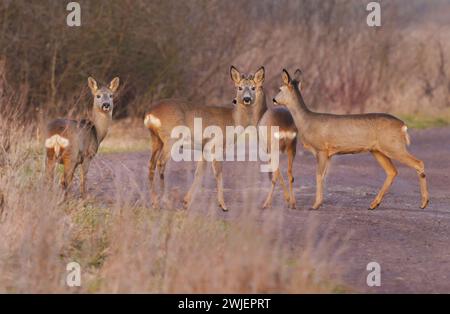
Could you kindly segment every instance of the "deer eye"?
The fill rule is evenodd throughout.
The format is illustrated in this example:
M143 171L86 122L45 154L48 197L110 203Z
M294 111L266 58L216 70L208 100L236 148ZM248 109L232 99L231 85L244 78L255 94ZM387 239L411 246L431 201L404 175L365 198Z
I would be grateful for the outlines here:
M241 92L243 89L243 88L239 86L240 87L238 88Z
M254 85L251 89L254 91L256 88Z
M100 99L101 97L101 95L96 95L96 98Z
M114 96L111 94L108 96L111 98Z

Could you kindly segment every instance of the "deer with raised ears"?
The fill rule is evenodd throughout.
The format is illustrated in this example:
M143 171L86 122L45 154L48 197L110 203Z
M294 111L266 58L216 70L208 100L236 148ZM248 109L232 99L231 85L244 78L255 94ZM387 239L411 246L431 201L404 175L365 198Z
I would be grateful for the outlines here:
M267 110L265 98L261 92L264 79L264 68L260 68L254 75L241 74L233 65L230 69L230 74L236 88L235 107L223 107L206 106L178 101L163 101L157 104L145 115L144 124L150 131L152 149L149 165L149 183L153 206L159 206L158 196L154 188L154 181L156 166L158 168L163 199L165 194L164 174L167 162L170 158L171 147L177 139L171 139L171 130L178 125L187 126L194 134L194 118L201 118L203 127L214 125L219 126L225 135L226 126L239 126L246 127L252 125L256 127ZM198 187L201 183L207 165L205 159L197 162L193 183L183 199L184 208L188 208ZM217 199L219 205L224 211L228 210L224 200L223 189L222 163L213 159L212 166L217 185ZM274 119L267 115L266 122L269 123ZM207 144L209 140L204 140L203 147ZM289 194L285 192L286 199L289 200ZM288 137L292 137L292 133L289 133Z
M257 108L263 113L259 121L258 126L266 126L268 131L266 138L268 143L266 143L268 151L271 151L272 127L278 126L278 132L273 134L279 142L279 151L288 155L288 164L287 171L289 186L289 191L287 188L282 174L279 167L273 172L269 172L269 178L271 181L271 188L263 204L263 208L271 207L273 194L277 181L279 181L284 193L284 197L290 208L296 208L296 201L293 186L294 179L292 169L294 160L296 155L297 135L298 132L292 117L289 111L282 107L278 107L274 108L267 106L265 93L263 87L263 83L265 79L265 70L263 66L255 73L254 78L259 84L257 86L253 84L246 86L245 81L254 77L243 75L235 68L231 67L231 76L237 88L237 95L233 102L236 105L245 105L251 95L249 91L254 91L255 103Z
M119 86L119 78L114 78L109 85L99 88L96 81L90 76L87 81L94 99L91 119L72 120L68 119L57 119L50 122L47 127L47 137L45 141L46 155L46 175L49 180L53 180L55 166L59 163L63 165L64 171L61 183L66 193L72 181L74 173L77 167L81 164L80 183L80 192L83 197L86 191L86 178L89 168L90 162L96 154L100 144L107 134L110 125L112 121L113 103L113 97Z
M407 127L403 121L389 114L378 113L339 115L313 112L307 107L301 93L299 86L302 71L297 70L293 79L287 71L283 69L282 76L283 83L279 92L273 100L274 104L286 106L292 114L300 133L300 138L305 148L309 150L315 155L317 163L316 176L316 198L312 209L318 209L323 201L323 183L331 156L342 154L352 154L366 152L370 152L385 171L387 176L382 188L370 205L370 209L374 209L379 206L384 196L392 184L397 172L392 160L396 160L416 170L419 178L422 199L421 204L422 209L428 205L429 199L425 174L424 163L416 158L408 152L407 147L410 143Z
M242 79L239 84L241 91L246 90L245 96L239 97L241 101L235 106L222 107L193 104L182 101L168 100L155 104L145 116L144 125L150 130L151 140L151 156L149 164L149 183L153 207L159 207L159 198L154 188L154 179L156 167L158 167L160 182L160 188L163 200L165 197L165 192L164 174L167 163L171 156L170 155L172 146L177 139L171 138L172 129L178 126L185 126L189 128L192 134L194 134L194 118L202 118L202 127L215 126L219 126L225 135L227 126L243 126L244 128L250 125L256 126L265 111L265 108L260 108L263 104L255 104L256 89L262 82L258 81L258 75L251 78ZM193 181L183 200L183 205L186 209L191 205L194 195L198 187L201 183L207 165L207 161L203 159L197 162ZM227 211L228 209L225 203L223 192L223 186L222 165L221 161L213 160L212 167L217 186L217 200L220 207L223 211ZM206 138L202 144L202 151L209 140Z

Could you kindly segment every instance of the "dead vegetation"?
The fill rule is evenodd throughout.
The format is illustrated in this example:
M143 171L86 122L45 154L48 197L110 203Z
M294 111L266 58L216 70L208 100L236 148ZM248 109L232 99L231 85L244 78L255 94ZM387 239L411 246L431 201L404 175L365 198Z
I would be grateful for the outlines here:
M54 117L58 115L81 114L88 110L89 94L84 82L89 74L107 81L117 74L125 83L117 103L116 118L129 116L141 118L151 102L163 98L181 96L197 102L220 105L231 103L232 88L227 75L230 63L252 72L260 65L266 66L269 94L275 92L276 81L282 68L302 68L305 75L305 96L313 108L339 112L389 111L398 114L418 114L429 116L449 116L449 80L450 66L448 60L450 28L439 16L448 9L448 1L440 0L425 4L422 0L382 1L383 27L371 28L366 25L365 3L360 1L329 0L321 3L312 0L238 1L231 5L225 0L181 2L175 0L163 1L80 1L82 9L82 27L76 30L65 25L65 3L57 4L50 0L37 2L20 0L2 2L0 6L1 25L0 50L1 90L19 92L22 104L20 108L22 117L34 118L40 115Z
M2 144L1 151L2 164L0 176L0 186L4 199L0 223L0 291L17 293L32 292L133 292L200 293L227 292L241 293L260 292L326 292L341 291L335 261L339 257L341 245L326 237L304 233L312 239L306 247L293 249L288 247L283 240L283 231L281 227L281 211L268 212L262 217L260 210L248 210L251 204L243 207L238 221L217 217L217 209L213 205L206 215L188 211L181 211L168 208L158 210L149 208L145 195L138 201L129 198L129 190L122 185L123 181L117 178L114 202L108 203L93 199L81 200L74 194L62 203L63 193L58 185L52 186L45 184L43 171L44 155L31 127L16 125L1 117L0 130L1 143L8 143L8 149ZM74 261L81 265L82 275L82 285L78 288L71 288L66 285L66 264Z

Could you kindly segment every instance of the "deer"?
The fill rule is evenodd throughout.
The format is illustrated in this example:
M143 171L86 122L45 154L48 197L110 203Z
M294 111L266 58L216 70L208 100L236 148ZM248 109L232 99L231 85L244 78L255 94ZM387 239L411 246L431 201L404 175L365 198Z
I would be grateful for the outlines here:
M302 72L297 69L292 79L287 70L283 68L282 75L282 84L277 95L273 99L274 105L286 106L291 113L300 134L300 140L305 148L311 152L316 158L316 194L315 201L311 209L317 209L323 204L323 184L330 161L334 155L353 154L368 152L372 154L375 159L384 170L386 174L386 178L379 192L371 203L369 209L374 210L380 205L384 196L388 191L398 173L392 161L396 160L415 170L418 174L421 193L421 209L426 208L429 202L429 195L427 187L424 162L418 159L408 152L407 148L410 144L410 138L407 131L407 125L401 120L389 114L383 113L350 114L344 115L314 112L309 109L304 100L300 88Z
M80 193L83 198L86 193L86 179L90 164L96 154L101 143L106 136L112 121L113 105L114 96L119 86L119 78L117 77L112 80L109 85L99 88L97 83L94 78L88 77L88 84L94 100L90 119L70 120L72 119L56 119L47 124L47 134L44 145L46 150L46 175L47 179L53 181L54 175L54 171L56 164L62 164L64 169L62 178L60 182L64 190L66 195L77 167L81 165L80 180Z
M155 172L157 166L160 180L160 189L164 199L165 191L164 174L167 163L170 158L171 147L177 139L171 138L171 132L174 127L182 125L188 127L193 134L194 118L201 118L204 126L215 125L225 131L227 126L241 126L245 128L250 125L257 126L267 109L262 87L265 71L262 66L253 74L241 74L235 67L230 66L230 75L236 89L236 96L233 102L234 106L221 107L200 105L178 100L165 100L153 105L150 111L146 113L144 120L145 127L149 129L151 140L151 155L149 163L149 184L153 207L158 207L158 196L154 188ZM191 204L195 193L202 180L207 164L203 159L197 162L193 181L183 200L183 207L187 209ZM218 206L224 211L229 211L224 199L223 188L222 162L215 159L211 163L216 182ZM274 120L274 116L279 117L280 113L266 116L265 122L269 123ZM202 150L209 141L207 138L202 145ZM292 136L291 130L287 130L290 138Z
M291 114L286 108L267 106L265 93L262 84L256 88L255 97L255 103L261 103L260 109L264 112L258 124L259 127L264 126L267 128L268 132L265 138L267 142L266 145L268 151L271 151L272 139L272 127L278 127L280 131L274 131L273 136L279 141L279 152L287 154L288 160L287 170L289 189L288 191L282 174L279 167L272 172L268 172L271 183L271 187L267 196L261 208L270 208L272 205L272 200L277 181L279 181L283 191L285 200L289 208L296 209L296 200L293 188L294 179L293 172L293 163L296 155L297 137L298 132ZM244 90L239 88L240 79L245 79L245 74L241 75L235 68L231 68L231 75L233 80L237 87L237 96L242 92L242 101L245 105L245 100ZM256 73L261 76L260 80L264 83L265 75L265 70L263 66L260 69L261 73ZM232 100L236 106L238 103L238 96ZM262 137L260 141L264 140Z

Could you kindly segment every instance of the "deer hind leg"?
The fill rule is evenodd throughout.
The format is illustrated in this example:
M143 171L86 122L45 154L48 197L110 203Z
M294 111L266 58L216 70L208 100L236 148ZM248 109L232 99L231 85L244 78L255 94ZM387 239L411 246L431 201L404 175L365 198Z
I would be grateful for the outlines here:
M47 179L49 183L53 183L54 177L54 173L57 161L57 159L53 151L54 150L49 151L51 152L47 151L46 160L46 170L45 168L46 175L46 179Z
M71 161L69 157L67 157L63 159L64 171L61 183L65 193L65 196L67 196L69 188L73 180L74 173L77 165L76 163Z
M269 177L271 180L271 187L269 192L264 202L262 207L265 209L266 208L270 208L272 205L272 201L273 193L275 189L276 183L281 175L279 168L277 170L273 172L274 173L269 172ZM284 183L284 180L281 181Z
M369 209L373 210L379 206L384 196L391 186L398 172L395 167L390 158L383 154L377 151L371 152L374 157L385 171L386 173L386 178L384 183L381 189L371 204Z
M284 197L287 204L288 203L289 205L290 200L289 191L285 183L283 175L281 171L279 171L278 179L283 190Z
M287 171L289 183L289 206L292 210L296 208L296 200L295 195L293 189L293 185L294 181L293 172L292 167L293 169L293 163L296 153L296 148L295 146L292 148L287 150L288 158L288 167Z
M151 197L152 205L152 207L158 207L159 202L158 200L158 196L155 190L154 189L154 178L157 161L159 160L163 145L159 138L155 135L154 136L152 132L152 142L151 157L149 163L149 173L148 177L149 181L149 189Z
M216 179L217 187L217 193L218 203L221 208L224 212L228 210L225 204L223 190L223 183L222 166L222 162L215 160L213 160L212 165L213 172Z
M416 158L412 155L405 149L398 152L390 152L389 157L397 160L402 163L416 170L417 174L418 174L421 192L422 201L420 206L422 209L426 208L429 202L429 194L428 192L425 171L425 167L423 161Z
M183 200L183 205L186 209L190 207L192 200L192 198L196 191L199 184L201 184L202 180L206 167L206 162L205 160L201 160L197 162L194 178L193 182L189 190L185 196Z
M276 186L276 182L279 181L281 186L283 190L284 197L287 204L288 203L289 205L290 199L289 192L284 180L282 173L279 168L277 170L273 172L274 173L269 172L269 179L271 179L271 188L267 197L262 207L265 208L270 208L272 205L273 192L274 192Z
M316 175L316 197L314 205L313 204L312 209L318 209L321 205L323 202L323 182L325 178L330 159L326 151L320 151L316 153L317 164Z
M91 160L92 159L86 158L85 158L81 164L80 181L80 193L82 198L84 198L86 195L86 186L87 174L90 166Z
M174 141L172 140L171 140L163 147L161 152L157 161L157 165L160 179L160 185L161 201L167 205L168 205L167 200L168 202L167 197L165 179L165 170L168 162L170 158L171 149Z

